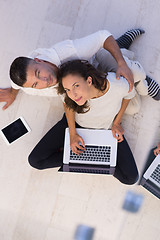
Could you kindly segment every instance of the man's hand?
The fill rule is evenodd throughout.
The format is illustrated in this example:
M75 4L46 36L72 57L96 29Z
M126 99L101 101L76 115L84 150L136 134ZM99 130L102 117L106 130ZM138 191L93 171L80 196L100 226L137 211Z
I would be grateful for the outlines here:
M158 156L156 155L160 154L160 142L159 142L156 149L154 151L155 156Z
M0 89L0 102L6 102L6 103L3 107L2 109L4 110L8 108L14 101L17 95L19 90L16 90L12 88L8 88L4 89Z
M133 89L134 83L133 75L131 71L127 65L128 64L123 63L125 64L119 65L118 66L116 73L116 78L119 79L121 75L122 76L125 77L129 84L129 92Z
M81 136L80 137L77 133L73 135L70 135L70 145L72 152L75 152L73 153L80 155L84 150L85 152L85 144ZM81 145L79 144L80 142L81 144Z
M117 139L119 141L117 142L122 142L123 140L124 129L122 128L121 124L115 124L113 123L112 127L112 131L113 137Z

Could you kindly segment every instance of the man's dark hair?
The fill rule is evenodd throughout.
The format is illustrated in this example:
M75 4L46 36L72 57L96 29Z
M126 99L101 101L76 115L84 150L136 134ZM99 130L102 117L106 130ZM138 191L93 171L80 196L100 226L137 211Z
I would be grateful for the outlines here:
M32 59L25 57L19 57L15 59L12 63L10 67L10 77L12 81L16 84L20 86L23 86L26 81L27 81L26 77L26 73L28 66L31 61L33 61Z

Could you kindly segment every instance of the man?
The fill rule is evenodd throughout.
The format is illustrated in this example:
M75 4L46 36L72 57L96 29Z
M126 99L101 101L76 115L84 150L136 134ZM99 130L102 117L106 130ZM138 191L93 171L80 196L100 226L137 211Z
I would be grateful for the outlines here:
M118 46L128 48L132 42L136 37L145 31L139 29L137 30L132 30L127 32L115 41L111 34L107 30L102 30L80 39L72 40L67 40L56 44L49 49L38 49L32 52L29 58L24 57L20 57L14 60L11 66L10 71L11 83L12 87L10 88L0 90L0 102L5 102L7 103L3 106L3 110L10 106L15 99L20 88L27 93L37 95L56 96L56 75L58 70L58 66L62 63L66 61L75 59L79 58L89 60L101 47L109 51L115 59L118 65L116 73L117 79L122 75L128 80L130 86L129 91L133 88L133 76L124 59Z
M156 157L159 153L160 155L160 141L157 145L157 146L154 150L154 154Z

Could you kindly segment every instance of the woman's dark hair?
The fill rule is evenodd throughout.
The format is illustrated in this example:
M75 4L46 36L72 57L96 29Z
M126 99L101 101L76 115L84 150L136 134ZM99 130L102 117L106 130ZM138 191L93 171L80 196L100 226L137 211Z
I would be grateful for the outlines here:
M27 81L26 76L27 69L30 62L34 60L31 59L26 57L19 57L15 59L12 63L10 67L10 77L12 81L16 84L20 86L23 86L26 81Z
M78 75L84 78L85 81L90 76L92 79L92 84L93 84L95 88L100 89L98 90L103 91L106 89L107 85L107 78L106 80L107 73L105 73L101 72L93 67L88 61L84 60L74 60L65 63L61 65L58 71L57 82L58 80L58 86L57 88L58 94L65 94L65 98L64 100L67 107L74 110L75 112L82 113L89 111L89 107L87 102L83 105L81 106L77 105L74 101L69 98L64 89L62 83L62 79L68 75L70 74L74 75Z

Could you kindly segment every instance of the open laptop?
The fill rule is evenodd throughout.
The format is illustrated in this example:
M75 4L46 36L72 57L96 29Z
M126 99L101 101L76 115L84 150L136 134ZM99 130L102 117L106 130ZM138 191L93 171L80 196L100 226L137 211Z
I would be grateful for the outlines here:
M113 139L112 131L110 130L103 130L78 128L76 129L78 134L82 137L85 143L85 146L86 150L82 153L79 155L73 153L70 148L70 141L69 130L67 127L65 133L64 150L63 161L63 165L60 171L69 172L87 173L108 174L113 174L115 169L117 156L117 141L114 137Z
M140 185L141 185L145 188L150 192L160 199L160 155L158 155L153 161L144 173L141 180Z

